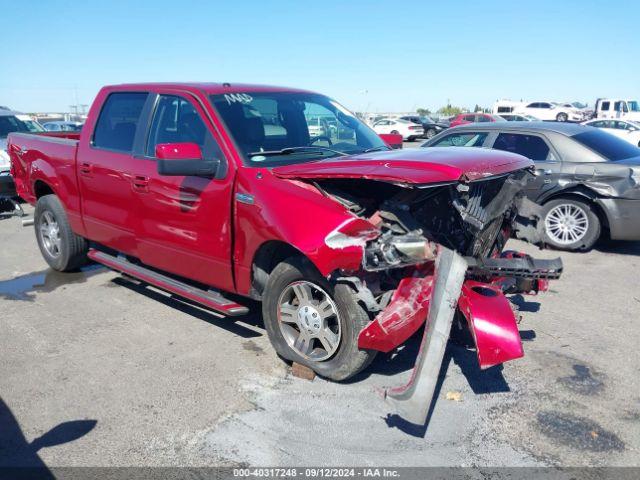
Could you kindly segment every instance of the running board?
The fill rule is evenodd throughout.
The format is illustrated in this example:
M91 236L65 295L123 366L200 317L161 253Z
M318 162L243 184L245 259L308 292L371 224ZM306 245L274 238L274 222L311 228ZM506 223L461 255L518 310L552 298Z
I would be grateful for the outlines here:
M240 316L249 313L249 309L225 298L220 293L213 291L206 291L149 269L132 263L125 259L114 256L91 248L88 253L88 257L95 262L100 263L112 269L137 279L161 289L193 301L226 316Z

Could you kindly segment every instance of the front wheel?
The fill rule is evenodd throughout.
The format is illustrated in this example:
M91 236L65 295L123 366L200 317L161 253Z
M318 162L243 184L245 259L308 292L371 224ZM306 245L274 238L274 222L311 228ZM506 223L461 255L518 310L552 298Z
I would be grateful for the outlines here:
M568 115L565 113L559 113L556 117L556 121L561 122L566 122L568 119Z
M287 360L296 362L307 366L323 377L338 381L346 379L358 373L368 365L375 356L376 351L358 349L358 334L370 321L369 316L357 301L354 293L349 286L341 284L333 285L326 281L306 258L292 257L279 264L270 275L263 296L263 318L270 341L279 355Z
M426 138L429 139L433 138L436 134L436 133L435 129L428 129L426 133Z
M598 217L587 203L573 199L563 198L550 201L543 206L544 232L546 243L556 248L564 250L589 250L599 238L601 231L601 225Z
M76 270L87 262L86 254L89 247L85 239L75 234L70 227L66 213L60 201L56 195L45 195L37 200L34 215L34 225L37 240L42 256L52 269L59 271L69 271Z

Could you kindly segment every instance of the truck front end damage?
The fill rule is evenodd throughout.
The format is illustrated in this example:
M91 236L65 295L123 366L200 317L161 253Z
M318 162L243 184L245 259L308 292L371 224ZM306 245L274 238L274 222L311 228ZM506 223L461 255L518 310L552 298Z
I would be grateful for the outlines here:
M511 234L535 242L539 232L537 206L523 199L521 192L531 173L527 168L513 172L472 180L462 177L459 181L424 185L400 184L367 179L323 179L312 182L321 192L344 205L353 215L354 220L341 225L326 238L326 245L336 249L357 246L362 247L362 262L358 270L341 270L333 273L334 281L348 283L354 290L373 319L358 335L359 348L388 352L402 344L426 322L419 356L408 386L388 390L385 396L403 418L414 423L424 423L431 402L436 380L453 320L466 323L474 341L480 367L484 369L524 355L515 316L505 293L535 293L546 288L546 281L560 277L562 269L561 260L536 260L526 255L502 251Z

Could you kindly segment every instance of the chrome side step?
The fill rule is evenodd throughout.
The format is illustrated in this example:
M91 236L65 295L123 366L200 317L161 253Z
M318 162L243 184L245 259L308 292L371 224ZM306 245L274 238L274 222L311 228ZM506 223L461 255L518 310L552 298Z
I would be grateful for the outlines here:
M125 259L114 256L91 248L88 253L89 258L108 267L161 289L193 301L226 316L240 316L249 313L248 308L225 298L220 293L213 291L206 291L136 264L132 263Z

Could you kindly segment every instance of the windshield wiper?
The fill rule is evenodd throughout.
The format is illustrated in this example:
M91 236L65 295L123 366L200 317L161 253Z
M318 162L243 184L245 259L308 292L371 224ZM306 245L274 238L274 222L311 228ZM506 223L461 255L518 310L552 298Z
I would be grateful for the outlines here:
M293 154L299 152L308 152L308 153L328 151L336 154L342 156L347 156L347 153L326 147L322 146L298 146L294 147L287 147L280 150L265 151L259 152L253 152L249 153L249 156L257 156L261 155L265 156L282 155L288 155Z
M362 154L363 153L368 153L381 150L381 149L390 150L392 149L386 145L380 145L380 146L367 149L363 150Z

